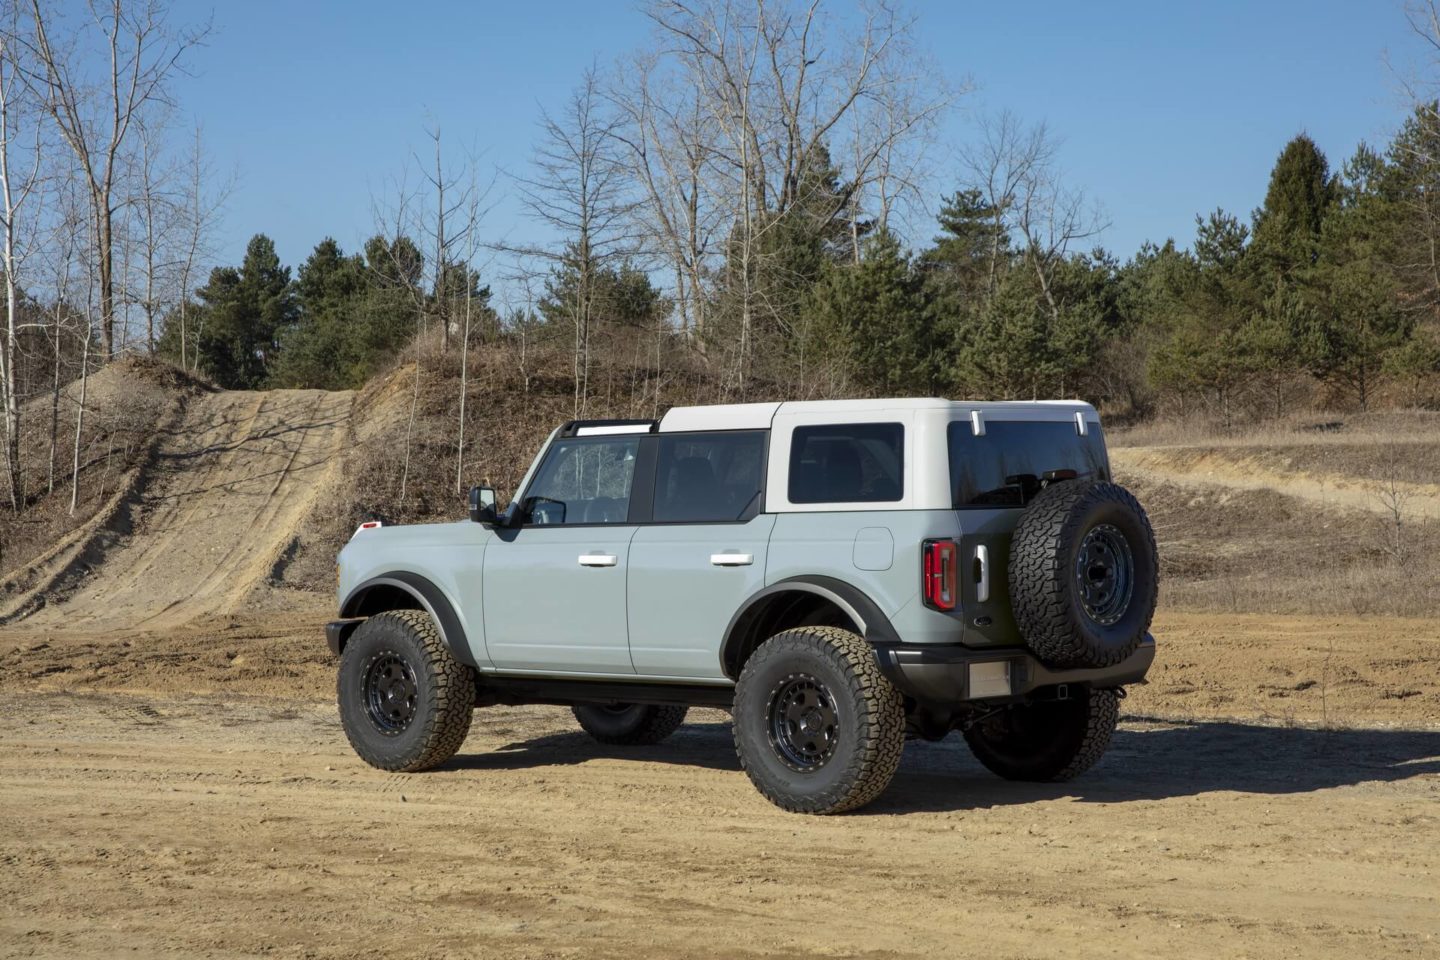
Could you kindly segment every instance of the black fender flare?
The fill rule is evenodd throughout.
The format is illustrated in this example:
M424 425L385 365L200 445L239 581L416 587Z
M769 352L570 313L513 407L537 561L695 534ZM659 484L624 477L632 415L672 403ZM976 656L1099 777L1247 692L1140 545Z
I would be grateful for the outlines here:
M806 593L822 597L840 609L855 623L866 640L872 644L899 644L900 639L889 619L871 597L854 585L832 577L816 575L804 575L784 579L765 587L750 596L734 614L726 628L720 651L721 668L732 679L738 679L740 661L752 627L769 599L784 593Z
M367 610L364 600L378 589L396 589L406 594L431 616L441 633L442 638L454 657L462 663L475 669L479 666L471 652L463 627L450 602L442 590L426 578L407 571L396 571L369 579L355 586L340 605L340 617L355 618L369 616L382 610Z

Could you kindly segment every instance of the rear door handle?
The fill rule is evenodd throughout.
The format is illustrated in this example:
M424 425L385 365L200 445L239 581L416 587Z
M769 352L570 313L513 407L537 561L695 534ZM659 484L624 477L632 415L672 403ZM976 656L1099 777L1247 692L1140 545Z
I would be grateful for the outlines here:
M742 553L718 553L711 555L710 560L711 564L717 566L734 566L751 565L754 561L754 554Z
M614 567L617 563L617 556L610 554L581 554L578 559L580 565L592 567Z

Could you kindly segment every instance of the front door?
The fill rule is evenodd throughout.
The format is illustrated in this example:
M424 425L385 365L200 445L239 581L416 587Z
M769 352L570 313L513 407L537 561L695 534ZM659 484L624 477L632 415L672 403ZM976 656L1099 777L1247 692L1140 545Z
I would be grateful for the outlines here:
M760 512L766 443L763 431L659 435L657 445L653 511L631 540L628 590L630 649L636 672L643 676L709 679L723 679L719 650L727 624L746 598L764 587L766 553L774 516Z
M555 440L521 500L522 524L518 529L502 530L486 552L482 582L485 625L491 659L498 670L627 675L634 673L627 642L626 589L630 542L637 528L629 523L630 496L639 444L639 436L595 436Z

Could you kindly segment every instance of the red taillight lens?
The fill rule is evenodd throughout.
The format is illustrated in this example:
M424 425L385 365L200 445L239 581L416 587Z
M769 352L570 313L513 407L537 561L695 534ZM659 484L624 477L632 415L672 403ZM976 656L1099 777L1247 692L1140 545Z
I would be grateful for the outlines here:
M956 604L956 565L958 547L954 541L944 540L924 541L922 549L923 591L924 603L933 608L946 611L954 610Z

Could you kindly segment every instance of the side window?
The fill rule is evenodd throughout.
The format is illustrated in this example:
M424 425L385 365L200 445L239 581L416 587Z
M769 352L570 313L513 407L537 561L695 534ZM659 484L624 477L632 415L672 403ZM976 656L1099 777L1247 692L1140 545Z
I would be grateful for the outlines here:
M820 503L891 502L902 500L904 428L900 423L869 423L796 427L793 432L789 470L789 501L797 504Z
M765 436L764 432L731 432L727 433L660 435L657 464L656 489L653 517L654 522L734 522L743 519L758 504L763 482Z
M582 438L558 441L552 446L534 480L525 492L524 509L526 522L535 525L625 523L628 517L631 488L639 441L637 436L603 438Z

